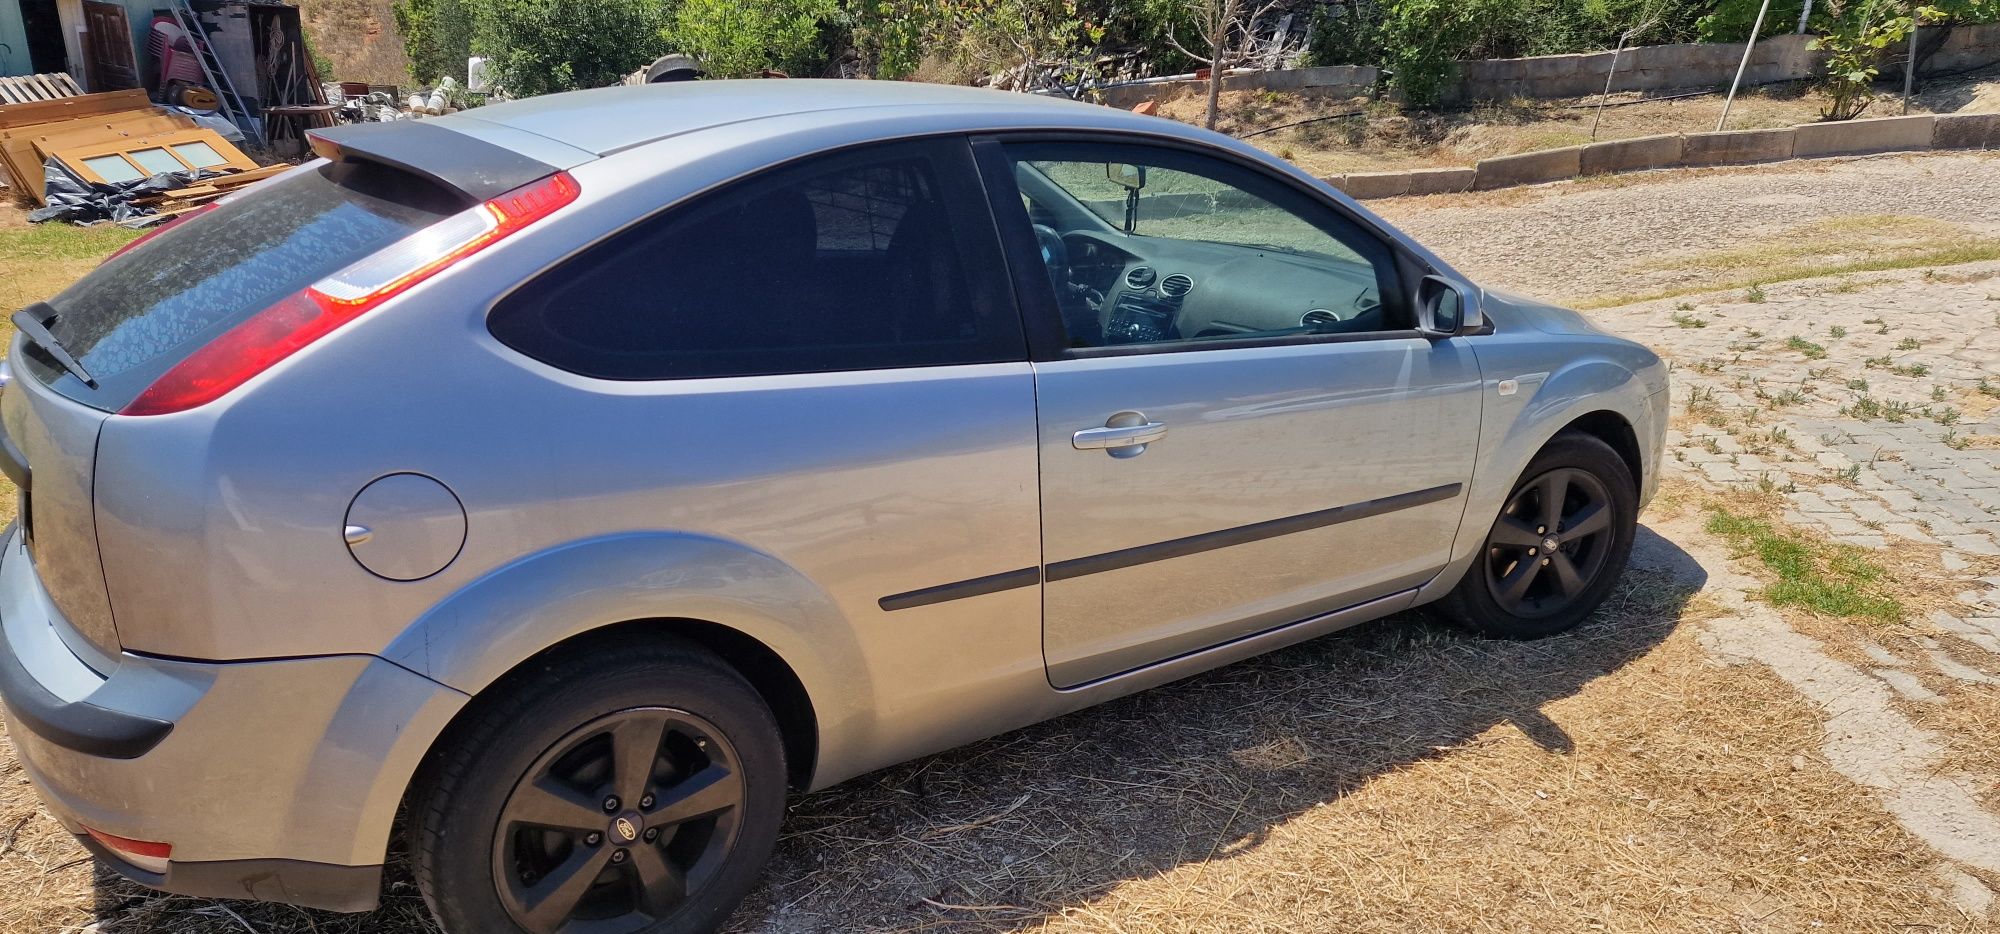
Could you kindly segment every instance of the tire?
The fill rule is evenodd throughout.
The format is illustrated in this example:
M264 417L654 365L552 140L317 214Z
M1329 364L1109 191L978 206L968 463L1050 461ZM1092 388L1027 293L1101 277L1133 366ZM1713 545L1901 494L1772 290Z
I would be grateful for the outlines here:
M1492 638L1536 639L1568 631L1582 622L1604 601L1628 562L1636 528L1637 498L1635 482L1625 462L1604 441L1579 433L1559 434L1532 460L1508 496L1474 562L1457 586L1436 605L1439 616ZM1564 514L1572 527L1585 518L1583 510L1587 498L1600 500L1606 523L1599 534L1565 539L1576 530L1557 523L1555 536L1535 530L1547 528L1544 506L1556 482L1561 482ZM1546 547L1553 536L1558 546L1553 553Z
M495 685L451 731L412 789L410 834L415 880L441 928L451 934L538 934L582 930L612 934L691 934L716 930L755 884L777 838L785 803L787 772L780 730L758 693L728 665L704 650L681 642L597 640L593 650L563 651Z

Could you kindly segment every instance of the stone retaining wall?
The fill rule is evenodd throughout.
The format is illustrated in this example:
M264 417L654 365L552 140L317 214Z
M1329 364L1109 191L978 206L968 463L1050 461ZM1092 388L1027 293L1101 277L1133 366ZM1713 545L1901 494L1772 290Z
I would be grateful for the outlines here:
M1328 182L1359 199L1493 189L1543 183L1585 176L1664 168L1751 164L1784 160L1902 151L1983 149L2000 150L2000 113L1925 115L1810 124L1788 128L1659 135L1483 159L1473 167L1361 173L1326 178Z
M1604 52L1461 62L1458 82L1443 95L1449 104L1489 100L1583 97L1603 92L1614 53ZM1647 91L1727 86L1733 79L1744 49L1741 44L1693 43L1633 47L1619 53L1613 91ZM1347 96L1370 93L1382 75L1374 66L1328 66L1224 75L1225 90L1284 90L1321 89L1324 93ZM1744 77L1746 86L1812 78L1822 69L1825 54L1808 49L1811 36L1781 35L1758 42ZM2000 23L1954 27L1939 50L1925 62L1921 74L1956 72L2000 62ZM1128 84L1099 91L1099 102L1127 109L1147 100L1167 100L1186 90L1205 92L1205 79ZM1892 77L1900 74L1901 65L1883 68Z
M1371 93L1380 80L1379 68L1348 65L1244 73L1224 75L1223 86L1225 90L1313 90L1323 94L1346 97ZM1204 79L1150 81L1106 88L1097 92L1096 102L1127 110L1145 101L1172 99L1185 91L1206 92L1208 82Z

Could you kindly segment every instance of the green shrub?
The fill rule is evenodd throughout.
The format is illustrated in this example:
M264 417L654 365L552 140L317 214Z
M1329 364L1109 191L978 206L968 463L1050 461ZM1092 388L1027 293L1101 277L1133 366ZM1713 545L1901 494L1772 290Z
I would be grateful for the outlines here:
M1763 0L1720 0L1714 4L1712 11L1697 20L1697 32L1700 41L1709 42L1741 43L1746 41ZM1805 0L1773 0L1759 35L1760 39L1794 32Z
M839 10L838 0L758 0L748 3L737 0L681 0L663 34L668 47L695 56L707 73L719 77L750 77L770 68L801 77L816 77L826 69L828 58L822 38L822 24L833 19Z
M475 51L489 58L498 83L517 98L574 89L614 85L667 50L664 36L665 12L658 0L465 0L473 15Z
M1375 64L1381 60L1382 4L1368 0L1337 0L1314 9L1308 35L1304 64L1310 66Z
M471 13L464 0L397 0L392 9L398 32L402 36L410 65L411 78L419 85L432 85L444 77L451 77L462 83L467 79L467 61L471 53L473 29Z

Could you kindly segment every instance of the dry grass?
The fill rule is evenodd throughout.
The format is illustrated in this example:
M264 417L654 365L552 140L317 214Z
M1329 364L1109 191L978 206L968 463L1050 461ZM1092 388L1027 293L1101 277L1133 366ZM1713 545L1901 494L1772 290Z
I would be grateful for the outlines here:
M1655 258L1634 266L1627 280L1648 282L1648 292L1594 296L1577 300L1573 306L1586 309L1612 307L1679 296L1741 288L1791 280L1903 269L1946 266L2000 259L2000 237L1988 236L1969 225L1917 216L1865 215L1822 219L1781 228L1761 236L1741 238L1730 246Z
M1532 644L1483 642L1397 619L887 773L801 802L774 877L738 929L1253 931L1807 930L1819 922L1839 931L1963 923L1925 896L1929 860L1887 818L1856 802L1850 786L1814 761L1820 721L1790 690L1760 671L1715 668L1702 658L1684 569L1657 568L1633 576L1596 623L1574 635ZM1001 815L974 830L948 831L986 815Z
M83 228L62 224L28 225L25 212L17 205L0 201L0 303L10 315L12 310L48 298L97 265L108 254L141 234L113 225ZM12 338L12 326L0 321L0 339Z
M1217 130L1234 136L1315 120L1253 137L1248 141L1319 175L1438 166L1469 166L1481 158L1590 143L1597 97L1544 101L1519 100L1443 112L1404 111L1363 98L1318 94L1308 91L1233 91L1222 94ZM1724 102L1720 93L1674 100L1648 100L1637 94L1616 94L1604 111L1595 142L1659 134L1713 130ZM1739 97L1730 110L1729 129L1753 129L1816 122L1825 102L1819 94L1794 84L1755 89ZM2000 76L1978 74L1930 82L1911 106L1912 114L2000 109ZM1205 93L1190 89L1161 105L1161 115L1199 125L1205 116ZM1868 116L1894 115L1897 108Z
M771 872L733 926L738 931L1472 931L1973 930L1931 893L1930 855L1814 757L1821 740L1818 714L1763 670L1710 664L1695 637L1714 606L1694 597L1701 575L1675 547L1647 534L1643 563L1580 632L1534 644L1480 641L1411 617L1394 618L861 779L796 801ZM9 759L0 799L0 883L16 894L0 907L0 932L56 931L98 919L101 932L414 932L430 930L405 878L397 872L387 907L371 916L336 916L272 906L153 896L95 871L46 815Z

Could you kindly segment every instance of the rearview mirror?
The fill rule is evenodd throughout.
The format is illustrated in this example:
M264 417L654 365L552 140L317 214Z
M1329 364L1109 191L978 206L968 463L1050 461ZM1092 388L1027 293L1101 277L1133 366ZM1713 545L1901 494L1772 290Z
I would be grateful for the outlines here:
M1146 167L1129 164L1109 163L1107 167L1107 179L1134 192L1144 188L1146 183Z
M1485 322L1476 291L1466 283L1444 276L1435 274L1426 276L1419 285L1417 296L1418 328L1426 337L1443 338L1483 328Z

